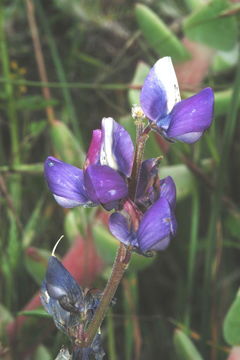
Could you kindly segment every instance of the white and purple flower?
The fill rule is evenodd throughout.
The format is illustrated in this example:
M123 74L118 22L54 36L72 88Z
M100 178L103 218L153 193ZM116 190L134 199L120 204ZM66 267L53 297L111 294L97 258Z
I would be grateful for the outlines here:
M156 62L146 78L141 92L140 99L141 106L148 120L155 125L154 129L169 140L179 140L188 143L194 143L202 136L203 132L209 128L211 124L213 116L214 95L212 89L208 87L204 89L195 95L181 101L178 83L171 59L170 57L164 57Z
M112 234L119 240L126 245L133 246L135 250L143 254L152 251L164 250L168 245L171 239L176 233L177 225L174 213L174 209L176 201L176 189L174 181L170 176L160 181L160 196L146 211L141 217L138 222L138 226L136 228L136 223L133 224L132 220L128 215L117 212L111 215L109 222L109 227Z
M84 206L94 206L102 204L109 210L118 206L119 201L127 196L128 190L126 179L131 173L134 154L134 149L132 141L128 132L111 118L104 118L102 121L102 128L94 131L83 170L52 157L48 157L45 162L44 169L46 181L57 202L63 207L70 208L81 205Z

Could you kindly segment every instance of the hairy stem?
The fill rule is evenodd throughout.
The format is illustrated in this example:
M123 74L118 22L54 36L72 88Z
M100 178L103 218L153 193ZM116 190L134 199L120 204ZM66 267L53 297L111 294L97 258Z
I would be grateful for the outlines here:
M100 303L89 326L85 335L85 341L80 345L83 347L87 347L91 345L94 338L105 316L109 306L113 298L121 280L126 269L127 268L131 258L131 251L125 245L121 243L118 249L115 260L113 266L111 275L106 286Z

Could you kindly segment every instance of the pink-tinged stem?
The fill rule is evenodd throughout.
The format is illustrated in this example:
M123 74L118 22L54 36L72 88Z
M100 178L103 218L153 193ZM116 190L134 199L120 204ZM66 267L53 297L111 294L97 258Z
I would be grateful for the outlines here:
M85 341L80 345L83 347L87 347L91 345L94 338L98 330L101 325L110 304L113 298L121 280L126 269L130 261L131 257L131 252L125 245L121 243L118 250L113 266L111 275L105 288L103 294L101 301L87 330L85 334Z

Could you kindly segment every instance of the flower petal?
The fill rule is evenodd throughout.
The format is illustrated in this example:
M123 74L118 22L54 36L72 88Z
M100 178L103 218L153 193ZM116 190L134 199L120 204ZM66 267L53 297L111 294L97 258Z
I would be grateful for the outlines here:
M133 162L134 152L134 147L130 136L128 132L120 125L111 118L103 118L102 123L102 144L100 158L101 165L107 165L113 169L117 170L128 176L126 177L130 176Z
M74 207L80 205L87 205L89 201L85 190L83 184L83 171L80 169L64 162L53 157L48 157L45 162L44 166L44 170L45 176L48 186L50 190L53 194L57 202L62 206L68 208Z
M135 235L134 233L130 231L128 222L126 218L121 214L117 212L115 212L110 216L109 221L109 228L112 234L120 241L126 245L135 245L136 239Z
M102 131L99 129L93 130L91 142L89 147L84 166L85 170L89 165L98 164L100 160L100 153L101 147Z
M90 165L86 170L84 174L84 181L87 193L89 198L95 203L101 203L105 204L111 202L115 200L119 200L127 196L128 192L127 185L121 175L119 175L117 171L114 170L108 166L104 165L105 166L95 165Z
M140 224L139 229L137 234L139 246L142 252L155 249L160 250L164 250L169 241L165 239L175 233L175 217L173 220L173 216L169 202L164 198L160 198L144 215Z
M166 131L166 135L171 138L183 141L187 143L192 143L196 141L200 138L202 134L211 124L213 116L214 95L211 88L205 88L197 94L176 104L172 111L169 115L170 119L170 125Z
M74 306L77 303L81 303L83 299L83 294L81 289L75 280L67 270L55 256L51 256L48 262L48 266L46 276L46 286L49 296L53 299L60 300L65 295Z
M154 180L158 175L159 162L158 159L152 158L151 158L142 162L140 171L140 175L138 184L137 189L137 197L141 196L146 192L147 188L153 184Z
M165 178L160 180L160 197L166 198L173 210L175 208L176 202L176 186L171 176L169 176Z
M44 280L41 287L41 292L40 296L41 302L45 309L53 318L55 324L57 328L67 334L67 330L70 318L70 313L65 310L62 308L57 300L50 297L46 286L46 280Z
M156 62L150 71L145 81L141 92L140 99L141 106L146 116L151 120L155 122L159 119L166 116L172 109L176 103L181 100L179 90L178 83L172 62L170 57L164 57Z
M140 205L148 207L158 199L159 195L160 181L159 183L158 171L160 160L158 159L152 158L146 160L142 162L137 188L136 202Z
M150 249L147 250L149 251L162 251L166 249L167 248L169 244L171 239L171 235L168 236L164 238L159 242L155 243Z

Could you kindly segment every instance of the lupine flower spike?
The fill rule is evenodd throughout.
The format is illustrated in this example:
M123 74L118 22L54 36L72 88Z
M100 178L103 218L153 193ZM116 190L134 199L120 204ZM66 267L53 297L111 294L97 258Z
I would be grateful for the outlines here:
M154 130L170 141L178 140L188 143L193 143L199 139L212 123L214 95L211 88L206 88L190 98L181 101L176 75L170 58L166 57L157 61L147 76L142 89L140 99L141 107L135 106L132 113L137 127L137 135L135 151L129 133L111 118L103 118L100 129L94 130L85 162L82 170L53 157L47 157L44 168L46 181L57 202L62 206L68 208L79 206L102 206L107 210L114 210L109 219L109 230L121 242L113 266L111 276L102 295L93 294L90 290L83 290L55 256L55 251L58 241L49 260L45 279L41 289L41 300L48 313L52 315L55 325L69 337L73 345L72 356L67 349L58 354L61 360L65 355L72 360L82 359L87 360L92 356L97 360L101 360L104 355L98 330L111 303L118 285L130 261L132 250L146 256L155 251L165 250L178 229L174 213L176 202L176 185L170 176L163 179L159 179L159 168L161 157L144 160L144 147L150 131ZM144 114L149 120L147 125L143 125Z
M214 97L212 89L208 87L196 94L186 99L181 101L177 79L170 57L164 57L154 64L145 80L141 93L140 100L141 106L146 116L153 125L155 130L169 140L179 140L188 143L195 143L210 126L213 118L213 111Z

